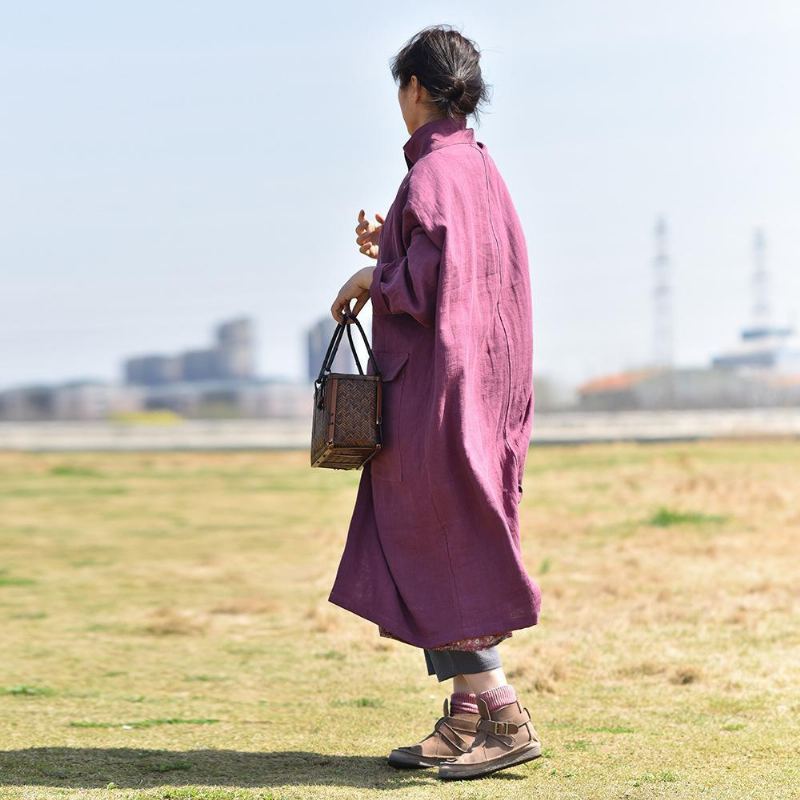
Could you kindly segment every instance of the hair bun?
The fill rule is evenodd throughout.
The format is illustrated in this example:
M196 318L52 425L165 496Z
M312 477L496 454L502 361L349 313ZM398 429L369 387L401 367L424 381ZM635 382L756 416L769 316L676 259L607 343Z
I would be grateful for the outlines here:
M461 78L454 78L453 84L448 93L449 98L455 100L461 97L464 93L466 89L466 82Z

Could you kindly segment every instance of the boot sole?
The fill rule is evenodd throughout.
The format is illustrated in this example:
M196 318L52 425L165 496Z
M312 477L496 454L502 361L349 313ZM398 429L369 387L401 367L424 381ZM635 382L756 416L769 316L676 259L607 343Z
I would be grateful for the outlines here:
M396 750L391 752L387 759L389 765L396 768L403 769L418 769L436 767L440 766L446 759L446 757L431 759L427 759L405 752Z
M485 764L465 765L460 765L453 763L446 763L441 765L439 771L439 777L448 780L467 779L481 777L502 769L518 765L535 759L541 756L541 744L533 744L520 751L513 752Z

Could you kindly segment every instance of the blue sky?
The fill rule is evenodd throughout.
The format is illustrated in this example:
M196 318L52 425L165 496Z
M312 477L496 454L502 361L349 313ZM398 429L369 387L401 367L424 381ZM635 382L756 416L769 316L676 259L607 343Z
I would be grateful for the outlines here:
M217 319L250 313L259 323L261 373L300 378L304 369L303 329L327 309L344 279L369 262L353 245L357 209L386 212L406 168L401 149L408 136L398 108L388 60L416 29L437 22L451 23L478 42L493 99L475 134L486 143L512 191L528 240L534 300L535 371L569 382L643 362L652 354L651 281L652 231L657 213L668 217L673 261L676 356L681 363L700 364L733 341L749 314L750 251L754 225L766 229L776 321L800 314L800 46L800 6L793 2L649 2L405 3L397 5L237 2L0 2L0 382L0 386L84 376L116 378L123 355L188 348L206 342Z

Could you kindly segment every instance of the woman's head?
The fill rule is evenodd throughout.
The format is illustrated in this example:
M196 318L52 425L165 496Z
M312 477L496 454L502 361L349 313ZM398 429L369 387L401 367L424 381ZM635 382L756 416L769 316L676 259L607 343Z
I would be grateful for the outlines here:
M433 117L455 117L473 115L478 118L480 104L488 99L488 89L482 78L480 66L480 53L475 43L450 26L429 26L415 34L391 60L392 77L399 83L398 98L409 132Z

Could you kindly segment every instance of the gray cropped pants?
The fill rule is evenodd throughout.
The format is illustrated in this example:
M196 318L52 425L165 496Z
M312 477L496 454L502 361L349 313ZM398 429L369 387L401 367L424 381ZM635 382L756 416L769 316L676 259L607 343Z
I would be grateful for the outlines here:
M436 675L440 683L459 674L471 674L491 670L501 666L501 659L497 645L483 650L473 651L449 650L434 650L424 649L424 654L427 667L428 675Z

